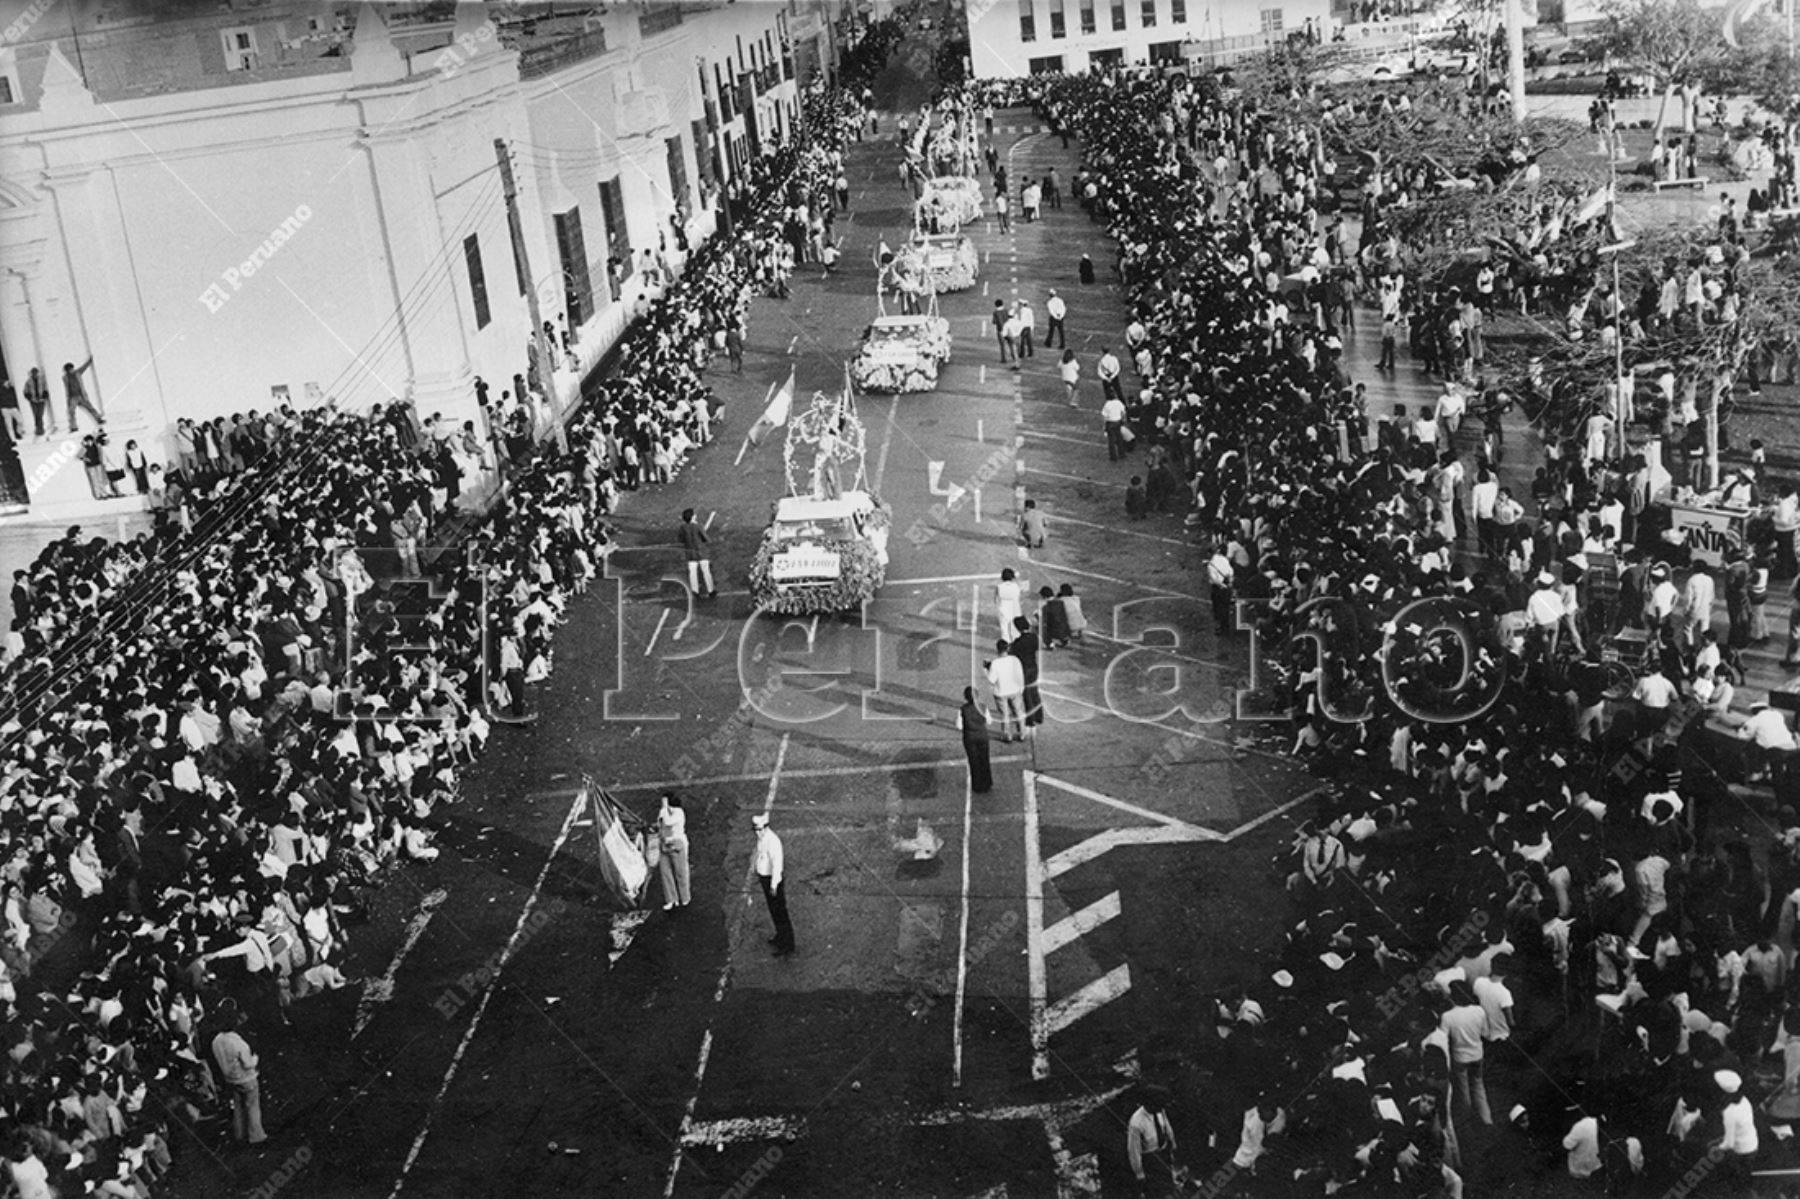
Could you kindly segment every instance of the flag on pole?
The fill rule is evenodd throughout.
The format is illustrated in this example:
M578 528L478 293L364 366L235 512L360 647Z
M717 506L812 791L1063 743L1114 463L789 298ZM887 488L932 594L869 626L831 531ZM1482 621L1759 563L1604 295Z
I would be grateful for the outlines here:
M1584 199L1571 219L1571 224L1580 224L1593 219L1601 214L1612 200L1612 189L1609 183L1598 188Z
M635 835L627 828L624 809L607 793L590 782L586 788L597 837L599 867L608 887L619 900L631 907L637 904L648 882L648 867Z
M748 433L749 444L758 445L773 429L786 425L792 404L795 385L795 372L790 368L790 374Z

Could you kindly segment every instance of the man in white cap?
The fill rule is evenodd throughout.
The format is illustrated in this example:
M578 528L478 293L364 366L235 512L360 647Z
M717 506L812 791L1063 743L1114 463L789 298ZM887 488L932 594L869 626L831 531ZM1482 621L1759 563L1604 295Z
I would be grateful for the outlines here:
M754 855L754 869L763 891L775 933L769 940L777 956L787 956L795 952L795 938L786 903L784 884L784 853L780 837L769 828L769 816L758 813L751 818L758 835Z
M1726 1097L1725 1104L1721 1112L1722 1136L1714 1146L1725 1155L1720 1162L1720 1177L1724 1181L1723 1193L1747 1194L1751 1175L1751 1164L1759 1148L1753 1108L1748 1098L1741 1092L1742 1080L1737 1073L1727 1068L1714 1073L1714 1080Z
M1783 712L1773 709L1766 699L1754 702L1750 708L1750 715L1738 729L1739 737L1751 742L1753 747L1746 763L1747 773L1753 778L1787 760L1800 746Z
M1556 576L1545 569L1536 576L1536 587L1526 605L1527 618L1536 643L1547 655L1554 656L1557 646L1559 633L1566 611L1565 601L1557 588Z

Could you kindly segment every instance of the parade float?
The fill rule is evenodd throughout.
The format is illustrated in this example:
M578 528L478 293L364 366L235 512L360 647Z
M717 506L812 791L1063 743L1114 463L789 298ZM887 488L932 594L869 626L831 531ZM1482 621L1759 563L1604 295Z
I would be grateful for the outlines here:
M910 240L896 256L901 259L899 274L919 280L923 286L936 293L964 291L973 287L979 278L980 256L973 243L963 234L959 223L939 216L927 216L923 202L915 206L914 229Z
M935 177L926 181L922 194L915 207L915 219L920 226L928 229L967 225L981 218L983 211L982 189L978 180L968 176L948 175Z
M931 391L936 388L940 366L950 358L951 338L949 321L939 315L935 292L929 289L929 272L923 276L902 276L904 285L918 284L927 299L921 311L916 304L907 304L908 311L895 315L887 314L884 296L879 298L880 314L865 331L861 347L851 367L851 378L857 390L868 393L897 394Z
M751 565L750 590L759 609L787 616L855 612L884 583L888 564L887 542L891 523L890 510L871 491L865 467L866 437L847 385L836 397L815 392L810 409L788 425L785 460L788 494L775 503L769 525ZM840 485L846 468L853 472L849 489Z

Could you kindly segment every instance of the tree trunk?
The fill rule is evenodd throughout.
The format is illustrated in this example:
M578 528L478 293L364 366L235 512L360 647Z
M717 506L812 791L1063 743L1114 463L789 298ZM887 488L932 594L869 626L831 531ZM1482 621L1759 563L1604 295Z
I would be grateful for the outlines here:
M1665 90L1659 106L1654 128L1655 144L1662 144L1666 123L1666 119L1670 103L1674 96L1676 89L1676 83L1671 78L1665 86Z

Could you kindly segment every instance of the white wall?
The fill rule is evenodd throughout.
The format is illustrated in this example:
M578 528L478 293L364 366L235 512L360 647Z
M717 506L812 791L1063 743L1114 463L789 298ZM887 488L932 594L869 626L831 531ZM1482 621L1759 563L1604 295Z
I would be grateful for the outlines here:
M1329 25L1329 0L1186 0L1186 20L1178 25L1172 21L1172 0L1156 0L1156 25L1143 26L1143 0L1125 0L1125 29L1113 29L1113 0L1094 0L1095 33L1081 33L1082 0L1063 0L1065 37L1052 37L1051 0L1031 0L1036 36L1029 44L1021 41L1021 0L963 0L970 25L971 58L976 76L1000 78L1026 74L1033 58L1061 56L1065 72L1085 71L1092 53L1122 48L1126 64L1148 61L1150 46L1157 43L1261 35L1263 9L1281 9L1283 32L1299 31L1310 17L1323 30Z

